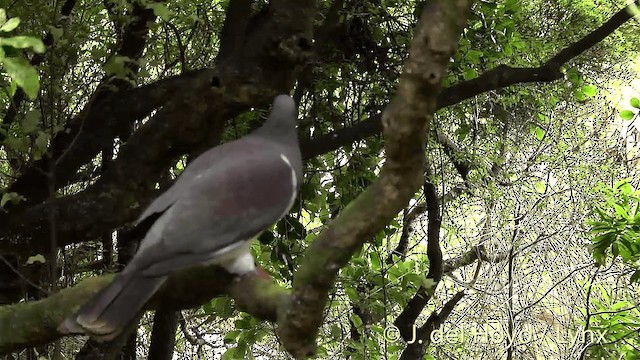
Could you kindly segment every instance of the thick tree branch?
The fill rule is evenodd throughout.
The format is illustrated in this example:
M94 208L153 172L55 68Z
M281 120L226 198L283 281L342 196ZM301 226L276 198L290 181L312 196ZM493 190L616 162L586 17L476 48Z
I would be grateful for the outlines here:
M245 39L245 34L247 30L247 25L252 17L251 14L252 13L251 8L253 0L231 0L227 9L223 28L220 35L221 41L220 49L218 53L218 61L228 58L236 49L240 49L242 43Z
M171 360L173 357L173 353L175 342L175 334L178 323L178 313L173 310L167 310L163 308L158 308L155 313L154 316L152 333L149 347L148 360Z
M132 136L120 150L118 156L97 183L78 194L54 200L58 212L59 232L59 246L98 237L102 232L122 226L136 217L142 205L148 203L154 194L155 181L171 164L171 160L194 149L203 149L212 145L221 134L224 122L252 106L269 103L275 94L285 92L292 87L294 79L292 68L304 60L308 49L304 38L312 38L310 32L314 12L313 1L298 1L293 3L273 2L269 9L269 14L262 24L262 31L256 31L239 56L221 62L216 70L203 70L178 79L188 79L183 88L174 90L180 91L180 96L172 99ZM1 246L2 250L17 251L38 248L38 242L47 234L44 222L49 204L35 205L21 213L0 217L0 238L4 238ZM114 112L104 112L102 119L114 116ZM151 106L142 108L151 112ZM298 15L292 18L290 12Z
M585 36L581 39L561 51L547 62L546 66L554 68L559 67L593 47L615 31L621 26L629 20L633 18L633 13L630 8L632 4L630 4L616 13L606 22L595 30ZM637 0L632 3L636 6L640 5L640 0Z
M293 69L305 59L311 33L315 2L310 0L300 1L273 0L259 29L254 29L238 58L233 57L220 63L216 69L200 71L193 79L192 86L181 93L179 97L167 103L120 148L118 156L98 182L79 194L55 200L59 218L60 245L74 241L84 241L100 234L106 229L120 226L139 214L141 203L149 200L154 192L155 179L169 167L173 157L214 142L224 121L252 106L269 103L276 93L284 92L291 88L295 78ZM155 307L160 301L163 307L179 309L200 305L215 296L229 291L241 307L248 309L257 317L274 320L283 297L287 294L266 280L253 280L247 285L239 284L226 289L232 279L227 275L194 269L186 278L177 274L155 298L148 306ZM0 308L0 324L26 324L18 329L9 328L3 329L13 333L9 336L0 335L0 353L52 340L60 336L55 330L58 324L92 294L107 283L109 277L99 277L87 286L84 282L73 288L64 290L42 301L8 306ZM44 204L31 208L20 215L6 218L2 229L3 245L12 244L17 247L37 248L39 237L46 235L45 221L48 207ZM104 216L96 224L93 211L97 211ZM8 244L9 239L19 240ZM255 285L255 291L248 290Z
M188 269L172 275L164 286L151 300L147 305L147 309L161 308L167 311L173 311L200 306L214 297L228 293L235 299L239 306L259 318L267 320L275 320L278 306L286 292L276 285L256 273L251 273L239 278L235 278L219 267L212 266ZM74 287L65 289L47 298L37 301L22 303L0 307L0 354L50 342L62 336L57 330L58 325L68 316L74 312L90 297L111 281L113 274L85 279Z
M405 205L422 182L426 132L436 107L436 100L449 58L454 52L470 6L469 1L433 1L427 6L417 26L410 53L396 95L383 114L386 160L379 178L341 213L316 239L307 251L301 265L294 278L293 294L286 311L279 318L278 334L285 348L297 358L303 358L315 353L315 338L322 319L323 310L339 269L346 265L353 254L361 245L384 227Z
M538 68L528 69L519 69L506 66L500 66L482 75L478 78L460 83L444 90L438 98L438 108L442 108L479 94L486 91L505 87L518 83L542 81L551 81L557 79L557 71L549 71L548 64ZM319 155L373 135L379 134L382 128L379 115L363 121L350 128L341 129L330 134L322 135L302 144L303 154L306 159ZM140 118L160 104L156 103L140 108L146 102L130 101L128 96L118 97L118 101L128 101L125 105L115 104L98 108L95 115L104 121L111 117L132 119ZM593 40L601 38L604 33L609 33L628 17L621 11L608 22L597 30L598 36L586 36L590 41L579 41L582 47L593 44ZM100 208L90 209L88 202L99 190L89 196L78 198L65 204L70 209L69 214L74 214L73 207L86 208L85 213L92 217L103 217L105 213L99 212ZM1 216L0 221L0 227L7 230L0 230L0 237L17 233L7 228L9 223L7 216ZM117 219L112 222L104 223L104 231L112 229L114 225L118 226L132 218L130 214L126 214L123 218ZM25 244L11 244L4 242L0 248L18 251L27 247ZM73 221L77 217L66 218L67 222L68 235L81 233L81 230L73 231ZM25 222L31 223L34 219L27 215L23 221L13 214L11 224L19 224ZM556 57L568 61L565 56L560 56L562 52L547 62L557 69L563 64L558 64ZM254 100L262 95L256 95L250 99L242 97L248 102L254 105L264 101ZM146 203L150 197L141 196L139 203ZM236 80L246 84L246 79L229 79L232 83ZM459 166L461 174L465 174L464 163ZM166 96L161 98L156 98L156 102L166 101ZM132 203L124 203L122 208L130 207ZM228 112L233 115L241 112L237 110ZM565 53L578 54L577 49ZM233 86L229 85L229 89L240 90ZM119 111L124 112L126 116L120 116ZM29 237L38 235L28 232ZM255 70L255 64L248 67ZM60 216L61 221L65 221L64 216ZM136 108L138 113L132 114ZM61 237L66 237L63 231ZM126 194L130 198L133 194ZM167 160L163 160L158 160L162 163Z
M120 150L118 158L111 163L109 168L97 182L86 190L76 195L59 198L52 201L58 213L59 247L74 241L81 241L100 237L105 230L114 229L132 220L140 210L140 201L149 201L154 194L154 182L165 169L165 163L156 160L160 158L172 159L185 152L189 144L176 143L169 147L165 140L169 133L202 142L209 134L215 134L220 132L209 130L201 124L206 117L205 108L192 106L202 100L201 95L212 92L206 77L199 76L191 81L191 87L183 92L181 97L159 110L151 121L141 127L131 139ZM6 221L7 227L3 226L0 235L6 239L3 243L3 249L11 249L7 240L21 236L19 248L38 249L42 239L46 237L48 230L43 221L48 213L48 203L34 206L16 216L0 219L0 223ZM221 126L227 112L221 112L208 126Z
M453 258L450 258L444 261L443 268L443 273L448 274L458 269L472 264L478 260L493 263L498 263L508 258L509 253L488 254L483 244L472 246L469 250L462 254Z
M429 270L426 278L428 283L420 287L417 292L407 304L400 315L394 320L394 325L398 328L403 339L407 340L411 339L411 333L414 325L418 317L426 305L433 295L438 284L442 277L443 271L443 256L439 241L441 224L440 205L436 189L430 181L425 181L424 186L425 202L428 216L427 239L427 255L429 259ZM430 177L432 171L428 170L427 177Z

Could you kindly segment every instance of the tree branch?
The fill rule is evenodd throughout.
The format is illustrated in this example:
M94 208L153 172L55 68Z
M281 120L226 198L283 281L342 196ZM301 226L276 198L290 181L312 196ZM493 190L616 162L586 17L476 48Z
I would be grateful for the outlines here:
M292 87L294 79L292 68L305 59L308 49L303 39L312 35L304 32L311 27L314 12L313 1L275 2L270 6L270 14L264 22L264 31L258 33L238 56L221 62L216 70L202 70L187 76L174 78L174 82L182 80L185 86L177 90L180 94L169 101L121 147L118 156L97 183L78 194L53 200L58 213L60 246L97 237L103 232L119 227L134 219L141 206L149 202L155 193L154 186L157 178L170 166L173 159L194 149L210 147L222 133L224 122L252 106L266 104L278 93L284 92ZM47 231L42 222L46 219L48 204L35 205L23 212L12 211L8 216L0 216L0 238L5 239L0 246L2 250L15 252L38 248L38 244ZM106 121L112 117L118 118L115 108L108 107L99 118ZM162 87L150 85L159 94L154 99L161 101L168 95ZM146 104L140 110L151 111L154 107ZM123 111L131 111L131 107L117 107ZM289 10L299 15L292 18ZM287 10L277 10L284 6ZM147 94L140 89L140 94Z
M520 83L541 82L550 82L563 78L562 67L576 57L597 44L631 18L629 13L625 7L613 16L610 20L575 43L562 50L539 67L531 68L516 68L505 65L500 65L474 79L461 82L443 90L438 98L437 109L441 109L460 102L491 90L496 90ZM380 114L359 122L352 127L340 129L328 134L318 136L303 147L304 158L311 158L378 134L382 133L381 116ZM640 1L636 0L637 5Z
M423 358L425 354L425 350L431 342L431 336L432 332L439 328L449 316L457 304L465 295L463 291L460 291L445 304L438 314L435 310L429 317L425 323L416 330L416 338L414 342L407 345L400 358L400 360L410 360Z
M438 284L442 277L443 271L443 257L441 248L439 242L441 224L440 205L435 186L429 180L424 183L425 202L428 216L427 241L427 254L429 261L429 270L426 277L428 284L420 287L415 295L414 295L394 322L394 325L398 328L401 335L405 340L410 340L413 327L418 317L426 305L433 295ZM431 176L431 170L427 170L427 177Z
M149 108L149 103L137 104L133 109L125 108L129 116L113 116L114 105L126 96L121 92L131 88L131 82L106 76L98 86L85 108L65 125L66 130L58 133L51 141L53 150L53 162L55 163L56 181L54 185L56 189L68 185L78 169L96 156L116 136L128 130L128 125L144 117L159 104ZM133 19L125 28L123 39L115 55L132 59L125 65L133 75L139 70L135 61L141 57L146 45L148 26L156 19L152 10L135 2L131 15ZM47 157L34 162L9 188L8 192L17 192L28 200L21 204L21 208L28 205L42 202L48 195L48 178L49 166L52 160ZM142 107L145 111L130 111Z
M438 98L438 109L472 97L486 91L505 87L518 83L555 80L558 76L549 76L555 72L549 70L547 65L537 68L527 69L511 68L507 66L500 66L482 75L478 78L460 83L444 90ZM321 135L301 145L304 157L306 159L328 152L381 132L381 116L374 116L351 127L339 130L329 134ZM160 98L149 96L157 102L149 105L144 101L135 101L129 96L123 96L97 108L94 115L106 122L110 117L124 119L134 119L142 117L175 93L184 93L182 88L167 94L160 91L155 95L163 94ZM88 204L98 191L89 196L78 198L65 204L70 210L71 218L67 218L67 233L62 232L61 237L72 237L79 241L84 238L75 236L83 231L73 231L74 225L72 219L76 220L74 208L84 208L91 221L109 214L101 212L99 208L90 209ZM21 215L12 214L10 222L6 215L0 217L0 238L18 233L6 228L28 222L35 225L39 222L27 214L34 212L26 212L24 220L20 219ZM592 44L594 39L600 38L604 32L609 33L626 18L621 12L597 30L600 36L586 36L592 40L581 42L582 46ZM134 217L128 214L119 220L103 223L98 220L98 224L104 224L103 232L130 220ZM4 242L0 246L4 250L19 251L28 247L24 243L18 244ZM244 99L247 103L254 105L264 102L262 95L253 91L244 91L256 96ZM123 210L135 203L146 203L150 197L141 196L139 200L132 203L125 203L121 208L114 205L111 209ZM229 89L240 90L233 82L246 83L246 78L230 79ZM557 70L562 64L558 64L556 60L549 60L547 64L552 64ZM38 232L28 231L29 237L39 237ZM30 182L24 187L39 188L36 183ZM132 91L144 95L143 87ZM466 173L463 167L456 165L456 168L460 167L461 175ZM154 159L165 165L166 159ZM551 59L560 58L567 61L566 56L557 56ZM242 112L237 110L228 112L232 115ZM244 68L256 69L255 64ZM577 53L575 49L566 53ZM171 138L161 140L171 142ZM59 220L65 221L62 215ZM127 198L133 196L127 193ZM33 211L38 212L37 206Z
M7 128L14 122L19 109L26 96L22 88L17 88L13 96L9 102L9 106L1 124ZM69 17L76 3L76 0L66 0L60 10L61 19ZM32 66L37 67L43 62L45 58L44 54L34 54L34 55L29 62ZM52 34L49 30L43 38L43 44L48 48L52 46L54 39ZM0 143L5 140L5 135L0 132Z
M226 13L224 24L220 37L220 49L218 53L218 61L229 57L237 49L241 48L241 44L245 39L245 35L249 21L252 17L251 7L253 3L253 0L230 0Z
M173 311L200 306L214 297L229 293L236 301L239 306L260 319L275 320L278 307L287 292L256 273L250 273L236 279L220 267L210 266L184 270L171 275L167 282L147 305L145 309L155 309L161 307L166 311ZM84 302L112 280L113 275L105 275L86 279L73 287L64 289L53 295L41 300L4 306L0 307L0 355L28 347L50 342L62 336L57 330L58 325L68 316L77 310Z
M424 148L426 132L436 107L436 100L449 58L454 52L470 6L470 1L449 1L430 2L426 7L416 29L410 52L396 95L383 114L386 160L379 178L344 210L316 239L307 251L299 269L294 276L293 294L285 313L280 315L278 333L285 348L298 359L315 353L315 338L322 319L323 310L331 287L340 268L346 265L353 254L363 243L382 229L405 205L423 181Z
M173 358L173 354L175 342L175 334L178 323L178 315L177 311L160 308L155 311L154 317L152 333L149 347L148 360L170 360Z

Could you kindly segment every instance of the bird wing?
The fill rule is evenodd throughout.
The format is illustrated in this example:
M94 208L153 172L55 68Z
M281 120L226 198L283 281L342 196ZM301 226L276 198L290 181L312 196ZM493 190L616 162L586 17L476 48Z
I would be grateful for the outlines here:
M140 272L153 266L154 274L168 273L189 264L194 265L227 250L236 243L253 238L284 216L291 206L297 194L297 180L290 164L283 155L282 146L260 138L247 138L246 140L232 143L226 157L211 161L209 169L191 177L183 185L175 199L166 212L156 221L143 241L138 253L132 261ZM164 262L166 267L160 266Z
M237 147L234 141L220 145L204 152L191 162L180 175L174 184L151 203L139 217L135 222L135 226L137 226L149 218L163 213L171 206L190 188L192 183L197 176L205 172L210 168L217 163L224 166L220 159L226 152L235 150Z

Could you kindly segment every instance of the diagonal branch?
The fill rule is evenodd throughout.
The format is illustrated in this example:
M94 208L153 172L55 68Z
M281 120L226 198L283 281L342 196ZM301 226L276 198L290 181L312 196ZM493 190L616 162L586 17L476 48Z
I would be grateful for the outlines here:
M429 317L425 323L416 330L416 338L412 343L407 345L400 358L402 360L410 360L423 358L425 354L425 349L431 344L431 334L443 324L452 312L457 304L465 295L463 291L460 291L449 300L445 304L439 313L433 312Z
M211 146L222 133L224 122L252 107L268 103L278 93L285 92L293 86L295 67L304 61L307 48L300 38L309 38L314 11L313 1L298 1L291 3L283 2L279 5L289 10L279 10L275 1L270 7L270 13L263 22L264 30L257 33L238 56L222 61L215 70L209 69L174 78L174 82L184 82L179 88L165 88L152 85L148 86L157 90L157 96L151 98L160 102L169 96L173 96L147 123L140 127L120 149L118 156L98 182L78 194L53 200L58 213L60 246L97 237L105 231L120 227L135 218L141 206L149 202L155 193L154 188L157 178L171 166L171 161L184 153ZM33 206L22 212L13 211L7 216L0 217L0 245L3 250L17 252L38 248L39 240L48 234L45 225L48 203ZM119 111L131 111L125 106L117 109L107 108L100 119L109 120ZM151 111L151 105L145 104L133 108ZM144 89L130 91L146 94ZM298 13L292 18L287 11Z
M315 353L315 338L322 319L323 310L339 269L346 265L353 254L365 241L375 235L401 210L423 181L424 148L426 132L436 107L436 101L449 59L454 51L471 5L469 1L457 1L453 2L442 0L428 3L418 24L396 95L383 114L386 160L379 178L344 210L316 239L307 251L301 265L294 278L292 297L286 310L279 318L278 334L285 348L297 358L303 358Z
M632 18L626 6L604 24L573 44L560 51L541 66L533 68L516 68L505 65L500 65L474 79L458 83L443 90L438 98L438 110L471 98L491 90L496 90L520 83L543 82L552 82L563 78L562 67L579 55L596 45L626 22ZM303 152L307 158L314 157L378 134L382 133L381 116L380 114L359 122L351 127L340 129L328 134L317 136L303 148ZM639 4L640 0L636 0L634 4Z
M168 281L146 306L147 309L161 308L166 311L191 308L205 303L214 297L229 293L242 308L248 310L256 317L267 320L275 320L276 305L287 293L270 281L252 273L236 279L221 268L214 266L193 268L173 274ZM45 299L0 307L0 355L28 347L48 343L62 336L57 330L58 325L68 316L75 312L84 302L112 280L112 274L87 279L71 288L64 289Z
M559 61L568 62L567 54L579 54L590 46L595 45L595 41L612 32L629 17L622 10L604 25L594 31L598 36L588 35L577 43L562 51L541 67L528 69L500 66L483 74L479 78L457 84L444 90L438 98L438 109L472 97L489 90L497 89L520 83L543 81L552 81L558 78L560 66ZM380 115L360 122L352 127L339 130L329 134L319 136L301 145L306 159L328 152L381 132L382 128ZM93 116L99 116L99 120L106 121L113 117L129 121L142 117L162 102L167 100L166 96L174 96L172 92L160 97L153 97L157 103L148 104L144 102L128 101L129 96L124 96L109 100L92 112ZM95 222L98 217L105 216L98 207L91 209L87 202L100 191L96 190L92 195L75 199L86 204L86 214ZM72 215L67 221L68 237L82 232L74 230L74 207L84 207L82 203L75 204L73 200L64 204ZM9 222L6 216L0 216L0 238L14 232L7 229ZM265 100L255 100L262 95L250 90L250 97L243 100L254 106ZM21 244L10 244L3 242L0 247L17 251L26 247ZM246 76L230 78L228 83L245 82L251 76L245 72ZM113 229L112 222L104 223L97 221L96 226L106 225L101 231ZM113 205L112 210L120 211L133 204L124 202L121 207ZM245 63L242 68L256 70L255 65ZM11 224L23 223L13 214ZM27 218L24 222L28 222L39 227L38 221ZM29 230L27 236L38 236L38 232ZM228 86L233 92L238 93L238 86ZM37 182L25 187L39 189ZM460 163L461 174L465 174L464 164ZM148 201L147 197L141 195L140 202ZM160 163L165 163L165 159L154 159ZM132 218L128 215L123 217L127 221ZM234 110L231 114L238 114L240 110ZM551 64L555 71L548 70ZM127 102L124 106L118 102ZM121 218L117 225L122 225ZM180 88L176 93L182 93ZM65 237L64 230L61 236ZM61 217L61 222L66 220ZM130 198L131 194L125 196ZM39 211L36 206L35 211Z

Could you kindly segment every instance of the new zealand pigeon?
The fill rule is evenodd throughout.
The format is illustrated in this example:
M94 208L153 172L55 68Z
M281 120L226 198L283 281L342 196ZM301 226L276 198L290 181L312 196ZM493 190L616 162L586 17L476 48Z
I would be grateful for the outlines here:
M296 198L302 178L302 163L296 129L296 104L290 96L281 95L275 98L272 111L264 125L247 136L206 151L190 163L172 186L151 203L138 219L136 224L157 217L146 234L136 254L125 269L115 277L112 283L99 292L75 314L66 319L58 328L61 333L86 333L102 340L111 340L123 331L172 272L196 265L219 264L235 275L255 271L254 261L249 252L251 241L286 214Z

